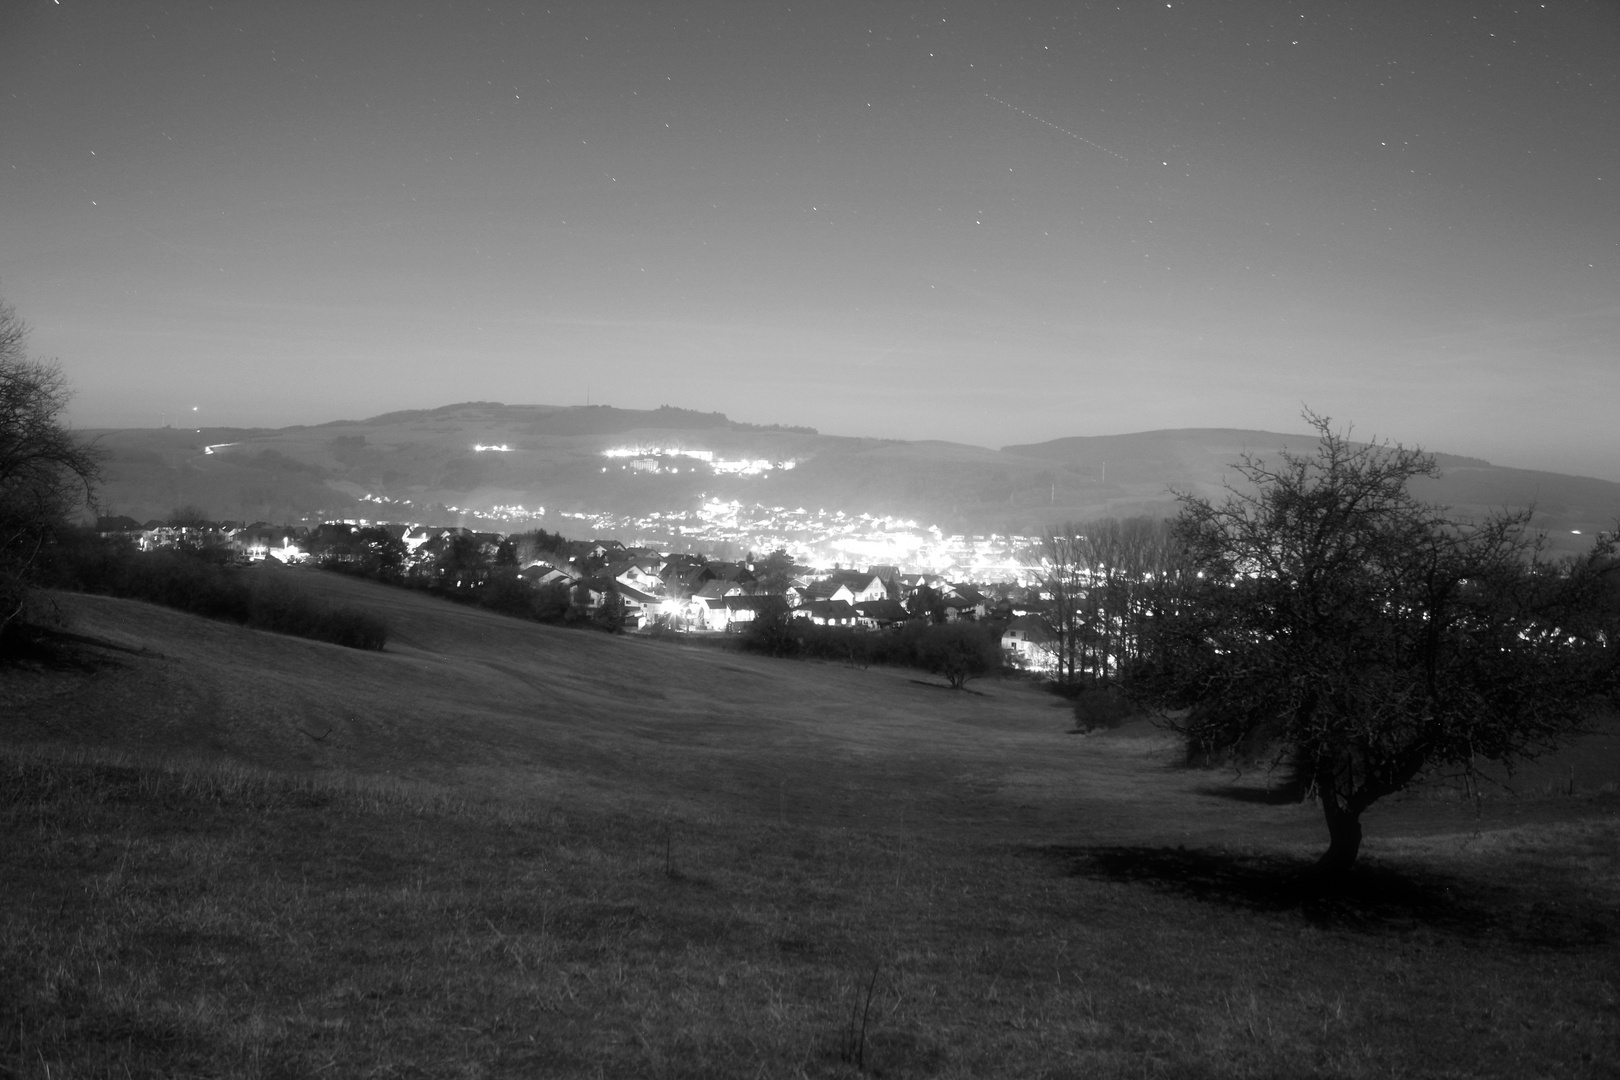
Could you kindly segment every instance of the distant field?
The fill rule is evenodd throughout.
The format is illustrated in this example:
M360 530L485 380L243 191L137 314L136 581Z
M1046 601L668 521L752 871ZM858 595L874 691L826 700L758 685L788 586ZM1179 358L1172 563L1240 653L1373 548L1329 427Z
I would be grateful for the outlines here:
M1345 898L1301 901L1288 884L1323 842L1316 810L1276 799L1265 778L1179 770L1171 743L1145 722L1105 736L1076 736L1064 703L1021 681L987 680L960 694L913 672L794 662L539 626L336 575L262 570L380 614L391 625L387 651L368 654L204 621L160 608L99 597L60 596L72 630L99 643L0 670L0 1076L146 1075L1193 1076L1612 1076L1620 1072L1620 738L1600 735L1475 803L1430 791L1369 814L1365 866Z

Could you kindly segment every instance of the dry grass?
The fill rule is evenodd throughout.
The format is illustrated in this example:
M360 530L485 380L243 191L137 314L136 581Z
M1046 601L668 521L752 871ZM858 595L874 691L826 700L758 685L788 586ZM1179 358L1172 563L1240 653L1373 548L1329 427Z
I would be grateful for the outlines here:
M1499 797L1478 808L1453 799L1414 799L1380 810L1356 888L1331 901L1300 895L1291 884L1319 840L1314 814L1264 799L1263 785L1171 770L1150 731L1092 740L1069 735L1066 709L1019 684L989 685L984 696L950 694L897 675L711 653L534 627L404 594L387 614L396 636L382 657L273 637L113 601L70 597L80 629L121 647L0 673L9 740L0 767L0 1076L115 1076L1611 1076L1620 1070L1620 834L1612 794Z

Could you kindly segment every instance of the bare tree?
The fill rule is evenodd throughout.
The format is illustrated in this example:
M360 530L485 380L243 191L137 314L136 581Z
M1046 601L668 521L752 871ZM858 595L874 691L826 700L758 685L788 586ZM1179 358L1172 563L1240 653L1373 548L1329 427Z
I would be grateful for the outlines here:
M1186 710L1178 722L1193 757L1252 759L1275 754L1321 802L1331 842L1318 867L1329 878L1344 873L1358 856L1363 811L1435 769L1471 770L1477 759L1511 763L1555 746L1579 731L1605 697L1615 699L1617 623L1611 590L1620 571L1615 536L1605 534L1581 559L1550 560L1526 513L1502 513L1477 523L1458 519L1409 495L1411 478L1437 475L1433 457L1401 446L1353 444L1324 418L1306 414L1321 438L1313 456L1283 453L1275 464L1246 456L1236 468L1248 483L1220 504L1185 495L1177 530L1195 570L1171 596L1171 609L1151 620L1153 647L1134 673L1138 692L1168 709Z
M1068 523L1047 532L1043 538L1044 588L1051 597L1047 615L1059 637L1059 681L1071 685L1085 676L1108 681L1139 654L1143 629L1161 582L1175 573L1180 553L1169 522L1136 516L1128 519L1107 518L1082 524Z
M1080 664L1083 627L1083 609L1087 596L1089 563L1084 534L1073 522L1045 531L1042 541L1044 579L1042 588L1050 595L1048 618L1057 635L1057 681L1071 686L1077 679Z
M28 328L12 307L0 301L0 635L4 635L24 615L39 553L55 531L79 507L93 505L94 484L98 477L95 449L65 429L59 418L70 396L65 377L54 363L29 360L26 350Z
M1100 680L1111 680L1140 654L1145 621L1150 618L1154 595L1166 579L1176 574L1180 552L1170 522L1146 517L1108 518L1084 526L1082 553L1087 565L1090 584L1085 605L1089 667Z

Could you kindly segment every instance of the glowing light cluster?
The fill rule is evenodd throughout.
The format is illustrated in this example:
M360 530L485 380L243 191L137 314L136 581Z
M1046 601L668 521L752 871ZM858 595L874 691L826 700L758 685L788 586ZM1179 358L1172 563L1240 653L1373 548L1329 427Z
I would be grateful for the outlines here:
M944 534L939 527L888 515L763 505L705 495L694 508L625 516L596 512L563 512L563 516L586 524L597 533L617 534L636 545L659 547L674 544L714 550L767 552L783 546L795 559L813 566L892 564L907 572L940 573L955 580L1036 582L1043 576L1038 557L1040 538L1005 534L973 536Z
M679 474L683 467L667 462L672 458L690 458L708 465L715 475L760 476L775 470L789 470L796 466L795 460L775 461L767 459L716 459L713 451L651 446L635 446L609 449L603 452L604 457L630 459L627 466L620 466L638 472L661 473L666 472ZM695 471L693 467L687 466L687 472Z
M713 461L714 456L712 451L702 450L693 450L652 446L638 446L609 449L602 456L613 458L691 457L708 463Z
M774 462L764 459L715 460L711 465L716 474L730 474L750 476L761 475L774 469L788 470L795 467L796 462L790 460L782 462Z
M513 523L530 522L546 516L546 509L542 506L531 510L519 504L503 505L495 505L487 509L441 504L445 512L467 518Z

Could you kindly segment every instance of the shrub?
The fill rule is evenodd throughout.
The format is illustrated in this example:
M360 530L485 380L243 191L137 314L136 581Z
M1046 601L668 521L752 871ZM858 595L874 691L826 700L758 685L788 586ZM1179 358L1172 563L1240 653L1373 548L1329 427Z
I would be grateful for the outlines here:
M387 641L387 627L379 618L353 607L328 605L295 589L286 582L260 576L257 572L217 562L204 553L162 549L143 553L126 540L102 538L87 530L76 530L52 548L47 564L47 582L57 587L147 601L209 618L240 623L251 627L355 648L381 650Z
M259 583L249 590L249 611L244 623L253 628L312 639L357 649L380 650L386 645L387 625L373 615L352 607L325 605L299 592L282 582Z
M1073 696L1073 710L1078 731L1089 732L1116 728L1140 714L1140 710L1117 686L1094 684L1081 687Z
M873 664L918 668L944 676L954 688L960 688L969 680L999 669L1002 661L998 634L988 625L969 622L934 623L918 619L896 628L878 631L817 625L787 617L785 605L780 612L761 612L743 636L743 648L773 656L839 661L862 667Z
M926 625L918 641L919 666L946 678L953 689L961 689L969 679L981 677L998 668L1002 662L999 641L984 627L967 621Z

